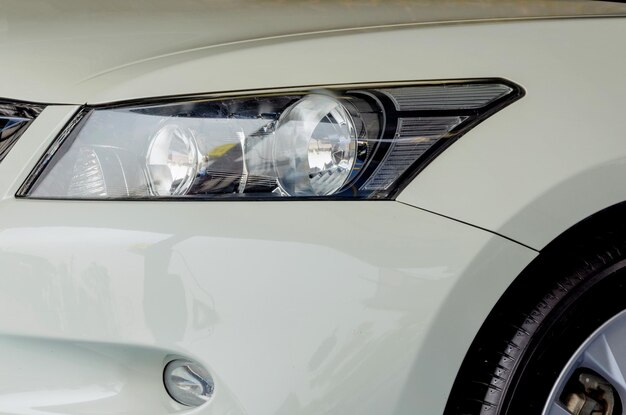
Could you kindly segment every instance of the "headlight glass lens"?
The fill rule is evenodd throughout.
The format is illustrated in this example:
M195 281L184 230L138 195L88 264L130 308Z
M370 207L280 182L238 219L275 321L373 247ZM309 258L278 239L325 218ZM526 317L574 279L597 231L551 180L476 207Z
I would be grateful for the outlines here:
M192 130L173 124L165 124L153 137L148 148L146 164L148 180L152 193L159 196L184 195L188 191L196 176L198 165L198 156L197 145Z
M338 100L325 95L311 94L301 99L283 113L277 123L273 157L279 184L287 194L298 196L326 196L335 193L346 183L355 164L357 143L357 133L355 124L347 110Z
M347 198L370 199L392 198L405 183L439 151L483 119L521 96L521 88L504 81L474 81L361 88L343 88L223 98L213 97L158 104L86 107L50 148L18 195L39 198L86 199L146 199L179 198L215 199Z

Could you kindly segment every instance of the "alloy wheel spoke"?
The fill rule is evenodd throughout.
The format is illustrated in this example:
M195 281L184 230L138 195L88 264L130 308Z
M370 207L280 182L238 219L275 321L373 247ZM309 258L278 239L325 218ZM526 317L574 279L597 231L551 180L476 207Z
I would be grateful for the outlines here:
M547 415L572 415L569 411L562 407L559 403L555 402L554 401L546 414Z
M542 415L572 415L563 405L560 401L560 397L569 380L587 382L592 392L584 392L593 394L593 391L601 391L609 383L613 393L617 393L622 400L626 397L626 311L622 311L611 319L601 327L581 345L559 377L551 393ZM612 397L608 401L599 403L602 405L611 405ZM574 375L579 379L573 380ZM570 389L567 393L573 393ZM583 376L587 372L587 377Z
M626 327L620 327L619 333L613 324L609 329L595 340L585 351L583 355L583 360L580 366L592 369L611 383L621 393L626 392L626 381L624 375L626 367ZM617 321L619 327L626 322L622 321Z

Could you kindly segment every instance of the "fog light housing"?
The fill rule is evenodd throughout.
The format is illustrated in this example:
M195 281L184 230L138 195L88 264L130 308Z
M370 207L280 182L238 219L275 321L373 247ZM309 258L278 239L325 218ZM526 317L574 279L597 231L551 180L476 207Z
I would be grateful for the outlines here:
M208 402L212 396L214 391L214 383L212 378L206 369L197 363L189 360L182 359L178 359L170 362L166 365L163 376L165 388L172 399L185 406L196 407Z

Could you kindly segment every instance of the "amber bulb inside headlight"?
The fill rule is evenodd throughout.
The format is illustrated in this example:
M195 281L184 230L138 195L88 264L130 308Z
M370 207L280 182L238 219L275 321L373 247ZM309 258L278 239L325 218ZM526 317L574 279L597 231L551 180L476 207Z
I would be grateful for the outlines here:
M172 124L163 126L153 137L148 150L146 162L150 188L153 193L158 196L166 196L185 195L191 186L198 170L198 149L191 129Z
M350 114L340 101L327 95L311 94L298 101L286 110L278 120L274 145L274 162L279 183L285 192L293 196L325 196L335 193L346 183L355 164L357 145L357 134L353 119Z

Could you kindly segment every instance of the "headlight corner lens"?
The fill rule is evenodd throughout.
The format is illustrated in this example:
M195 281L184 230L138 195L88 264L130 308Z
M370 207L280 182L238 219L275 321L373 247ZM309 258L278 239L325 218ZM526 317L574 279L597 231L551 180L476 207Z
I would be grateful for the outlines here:
M274 145L274 162L279 183L286 193L292 196L326 196L331 195L341 189L350 176L355 163L357 151L357 134L355 124L349 112L335 97L319 94L310 94L301 99L286 110L278 120Z

